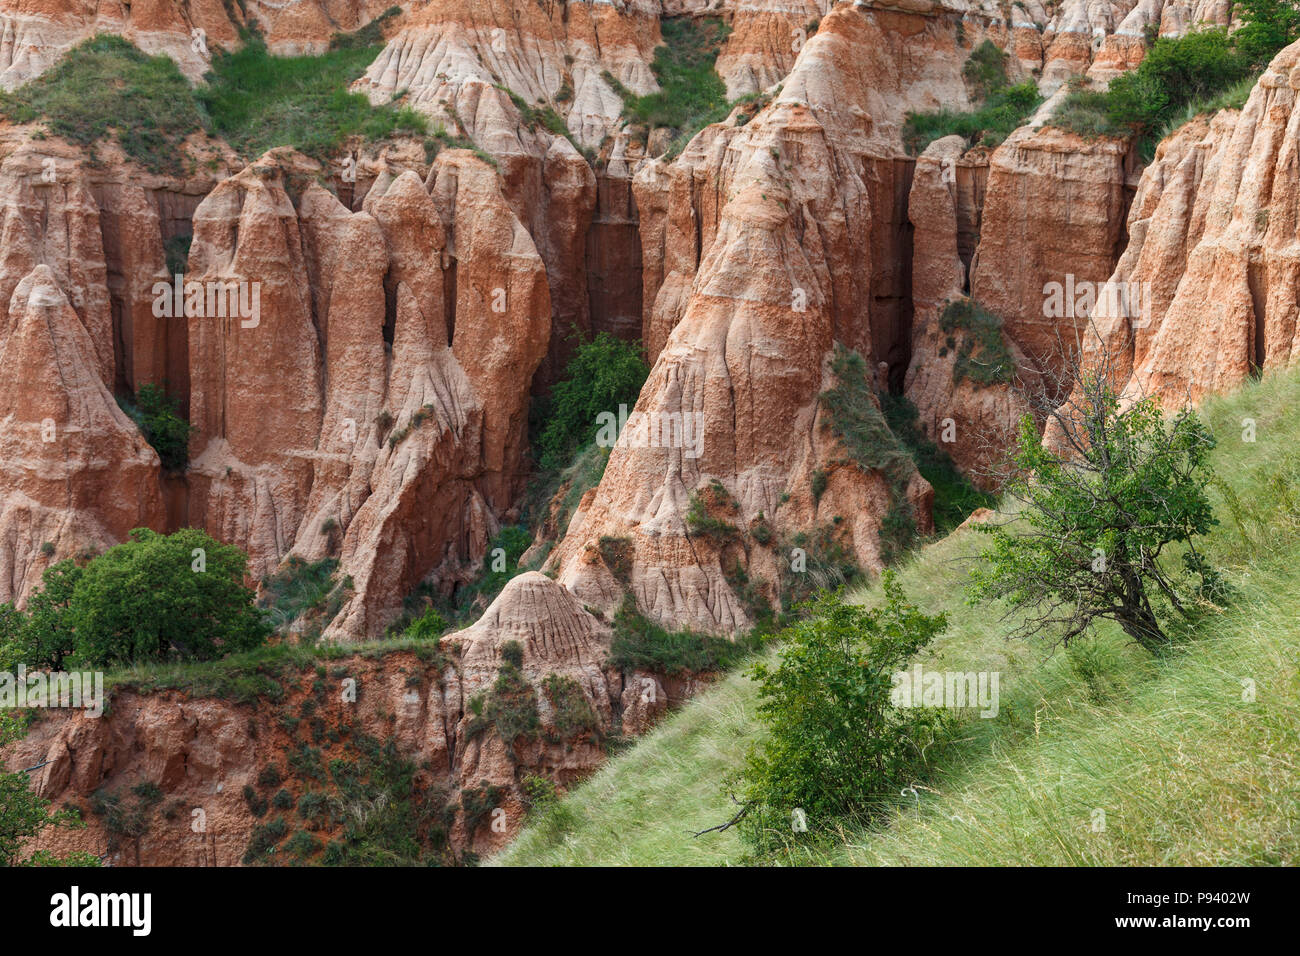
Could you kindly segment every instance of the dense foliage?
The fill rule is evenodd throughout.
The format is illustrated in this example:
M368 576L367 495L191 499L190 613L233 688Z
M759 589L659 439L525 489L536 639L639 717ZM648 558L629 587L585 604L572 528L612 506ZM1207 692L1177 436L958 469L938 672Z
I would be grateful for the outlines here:
M245 582L248 558L240 549L222 544L197 529L184 529L166 537L144 528L134 530L129 541L116 546L82 566L65 560L46 570L41 588L32 595L26 615L8 608L5 614L18 623L16 632L2 647L10 662L59 669L66 666L98 668L164 660L206 660L259 646L271 630Z
M580 345L566 368L564 376L553 388L548 407L542 414L546 422L536 442L542 468L547 470L563 468L569 464L578 449L594 441L598 430L597 418L602 412L618 416L621 404L632 409L649 372L639 347L602 332L593 339Z
M331 49L320 55L272 56L260 34L249 32L237 52L214 50L207 86L199 89L197 96L211 117L213 129L249 159L273 147L291 145L313 158L326 161L335 158L345 139L356 134L373 141L398 134L423 135L427 130L426 120L410 108L389 103L375 108L365 96L348 91L348 86L361 75L382 49L382 36L367 34L374 42L349 42L336 37Z
M185 468L188 458L188 444L193 428L181 414L179 402L169 397L161 386L154 383L144 383L139 387L134 402L119 398L120 405L136 423L145 437L158 454L163 468L170 471L180 471Z
M883 605L874 609L848 604L826 593L815 601L811 614L784 632L786 642L776 666L760 661L750 672L759 685L758 713L769 735L751 749L735 784L747 809L742 830L758 848L772 848L795 838L803 825L812 833L848 818L870 818L884 800L912 782L925 763L924 751L937 739L948 719L942 712L927 708L896 708L891 701L894 675L946 628L945 615L927 615L908 603L892 572L885 572Z
M1180 37L1156 37L1138 69L1114 78L1105 91L1089 90L1080 85L1071 91L1053 116L1053 123L1088 136L1132 137L1138 141L1148 159L1153 153L1155 144L1164 135L1199 112L1241 105L1255 78L1273 56L1300 35L1300 10L1291 0L1248 0L1234 5L1234 13L1243 24L1231 33L1225 28L1200 29Z

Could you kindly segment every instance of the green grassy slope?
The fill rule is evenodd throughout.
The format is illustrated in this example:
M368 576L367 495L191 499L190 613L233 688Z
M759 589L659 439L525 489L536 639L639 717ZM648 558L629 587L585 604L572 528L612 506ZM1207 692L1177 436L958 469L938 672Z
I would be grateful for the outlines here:
M942 754L932 775L898 800L889 820L870 830L847 823L807 851L807 862L862 864L1208 864L1297 863L1300 853L1300 510L1300 375L1285 373L1208 403L1203 411L1220 442L1214 461L1224 486L1213 493L1220 521L1205 549L1238 592L1228 609L1201 624L1174 653L1154 660L1109 627L1068 653L1008 639L996 609L964 605L964 581L983 536L962 532L925 548L900 572L909 597L927 611L948 611L952 623L925 663L944 669L1001 671L1001 711L997 719L968 718L958 742ZM744 862L744 849L734 832L690 834L728 819L733 811L720 784L756 737L754 685L735 673L696 699L546 812L493 862L504 864L732 864ZM1246 418L1255 422L1256 441L1243 440ZM1246 701L1243 681L1254 681L1255 700ZM874 586L856 596L874 601Z

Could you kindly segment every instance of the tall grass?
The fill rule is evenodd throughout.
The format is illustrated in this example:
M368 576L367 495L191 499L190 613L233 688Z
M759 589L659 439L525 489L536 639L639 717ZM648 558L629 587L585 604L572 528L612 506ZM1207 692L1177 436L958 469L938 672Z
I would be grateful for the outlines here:
M935 669L1000 672L1000 711L996 719L967 718L957 741L940 757L934 774L897 798L886 822L867 829L845 819L786 862L895 865L1295 864L1300 854L1300 639L1293 624L1300 615L1300 466L1299 375L1282 372L1206 404L1203 413L1217 435L1215 509L1221 520L1202 549L1223 571L1237 594L1228 607L1197 624L1172 653L1153 659L1109 625L1068 652L1012 640L996 608L968 606L963 599L967 572L982 546L979 535L962 531L925 548L899 572L905 591L925 612L946 611L952 623L921 663ZM725 865L747 860L734 830L691 836L734 815L722 785L762 731L754 716L756 689L743 673L735 673L688 704L545 813L496 859L501 864ZM875 585L860 590L855 599L876 601ZM1252 419L1257 440L1245 441L1244 419Z
M382 49L380 44L339 43L321 56L272 56L259 33L247 33L238 51L215 50L207 86L199 89L198 97L212 118L212 127L246 158L252 158L273 147L289 145L318 160L331 160L347 138L356 134L372 141L403 133L422 137L427 131L427 121L411 108L392 103L374 107L365 96L347 91L349 84L359 77Z
M91 149L102 140L115 140L127 155L152 172L181 173L184 139L204 128L206 121L189 85L173 61L165 55L147 56L123 38L101 33L70 50L54 68L14 92L0 93L0 113L20 124L42 119L52 133Z

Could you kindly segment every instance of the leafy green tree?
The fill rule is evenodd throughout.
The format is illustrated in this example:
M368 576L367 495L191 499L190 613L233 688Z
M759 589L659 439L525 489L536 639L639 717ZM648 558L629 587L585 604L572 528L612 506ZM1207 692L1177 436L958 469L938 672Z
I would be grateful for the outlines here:
M603 331L589 342L580 345L567 367L563 378L552 390L549 419L541 432L538 442L542 467L549 470L566 467L576 450L591 443L597 434L597 416L604 411L618 415L620 405L633 406L649 372L638 345L627 343Z
M19 865L59 866L65 865L98 866L98 858L86 853L75 853L62 858L43 850L26 858L22 857L22 845L49 825L78 826L80 821L70 810L50 814L50 802L40 797L32 791L26 772L0 772L0 867ZM21 738L25 731L21 718L17 714L0 712L0 747Z
M791 832L792 814L801 809L810 831L829 826L838 818L870 815L885 797L911 781L924 762L924 750L942 731L948 719L943 712L924 708L895 708L892 703L893 675L948 626L945 615L928 615L908 603L893 571L887 571L883 579L885 603L875 608L850 605L824 591L811 606L809 615L785 631L786 644L776 668L760 661L750 672L759 685L759 716L769 731L768 738L750 750L736 784L746 807L742 832L760 847L770 845L773 837Z
M42 576L42 586L30 596L26 617L15 611L16 636L13 645L18 660L29 666L62 670L65 658L74 651L75 637L66 615L75 587L82 574L82 568L69 559L46 568Z
M1184 411L1167 420L1152 400L1143 400L1123 411L1105 374L1084 376L1072 397L1049 415L1061 437L1058 451L1044 446L1029 415L1022 422L1014 461L1018 471L1004 491L1023 504L1018 525L979 527L994 540L972 573L972 600L1005 600L1021 618L1017 631L1025 635L1048 631L1067 644L1099 620L1112 619L1136 642L1155 653L1169 644L1161 619L1165 607L1190 617L1189 600L1214 588L1217 577L1195 549L1194 540L1216 524L1206 490L1212 476L1208 458L1216 440L1192 410ZM1200 579L1193 591L1183 587L1161 557L1170 546L1184 546L1183 570Z
M62 562L45 571L42 588L30 598L30 612L20 631L23 660L30 665L62 668L66 660L80 667L101 667L172 658L205 660L259 646L271 632L264 613L255 606L253 590L246 585L247 557L239 549L219 543L198 529L184 529L166 537L144 528L134 530L129 541L116 546L79 569L73 562Z
M75 587L68 615L76 634L77 657L79 664L104 666L174 657L201 661L260 646L271 631L265 616L254 604L254 591L245 584L248 557L236 547L224 545L197 529L183 529L167 537L143 528L134 530L129 542L116 546L89 564Z
M1233 38L1241 52L1257 66L1263 66L1273 55L1300 37L1300 8L1291 0L1238 0L1233 6L1233 14L1242 21L1242 26L1234 33Z

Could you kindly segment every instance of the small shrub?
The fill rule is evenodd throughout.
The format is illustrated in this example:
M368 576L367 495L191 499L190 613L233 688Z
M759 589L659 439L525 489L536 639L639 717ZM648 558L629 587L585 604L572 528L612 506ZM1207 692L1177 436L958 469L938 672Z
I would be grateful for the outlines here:
M892 676L947 626L944 615L929 616L907 603L892 571L884 576L885 605L872 609L846 604L830 594L819 597L810 616L785 631L785 647L775 668L761 661L750 672L759 685L759 715L769 734L750 750L735 782L748 808L741 828L748 841L759 851L779 849L795 810L802 812L812 836L852 819L870 819L901 786L909 785L925 765L924 751L943 731L947 718L940 712L919 708L895 708L891 702Z
M753 652L761 643L761 635L749 634L740 636L733 640L685 631L670 632L641 615L636 608L635 601L629 596L615 616L609 666L626 671L641 670L664 674L701 673L725 670Z
M579 345L562 378L553 388L547 413L548 419L535 444L540 454L540 464L545 470L565 468L579 448L594 440L598 427L598 417L602 412L618 416L620 405L633 407L649 372L638 345L624 342L607 333L600 333L591 341Z
M421 617L416 619L406 628L405 636L412 639L429 640L437 640L448 627L446 621L436 608L430 606Z
M1033 81L1020 84L1005 87L991 94L981 107L971 112L959 112L947 109L926 113L908 112L903 132L903 143L912 155L918 155L933 141L952 134L962 135L970 146L995 147L1025 122L1043 100Z
M282 781L282 777L281 772L278 766L274 764L268 764L259 773L257 780L258 786L264 788L272 788L278 786Z
M296 831L284 845L284 851L302 860L314 856L321 849L323 844L317 837L306 831Z
M961 333L958 353L953 372L954 384L968 378L982 386L1008 384L1014 381L1016 372L1015 362L1003 336L1001 319L971 299L963 297L946 303L940 315L940 327L944 332Z
M543 690L554 711L554 723L562 738L566 740L599 730L599 721L595 712L576 680L570 676L551 673L543 680Z
M989 96L1005 88L1008 82L1006 64L1009 56L989 40L985 39L981 44L974 48L963 67L963 78L975 94L978 101L986 101Z
M243 796L248 807L253 816L259 818L263 817L266 813L268 809L268 804L265 798L261 797L255 789L250 785L246 785L243 789Z
M247 865L262 861L274 851L277 844L287 835L288 829L286 822L281 818L277 818L253 828L242 862Z
M168 397L163 388L153 383L145 383L140 386L133 402L119 399L119 404L136 423L147 440L158 454L164 470L175 472L184 470L187 464L189 439L194 429L180 414L179 402Z
M535 690L520 669L522 662L522 648L518 652L518 656L509 652L510 644L520 647L515 641L503 646L503 660L496 679L485 701L482 717L493 726L512 755L514 742L521 737L535 737L541 725Z
M625 587L630 586L633 563L633 547L632 540L627 537L602 536L599 540L598 547L603 560L606 566L617 580Z

